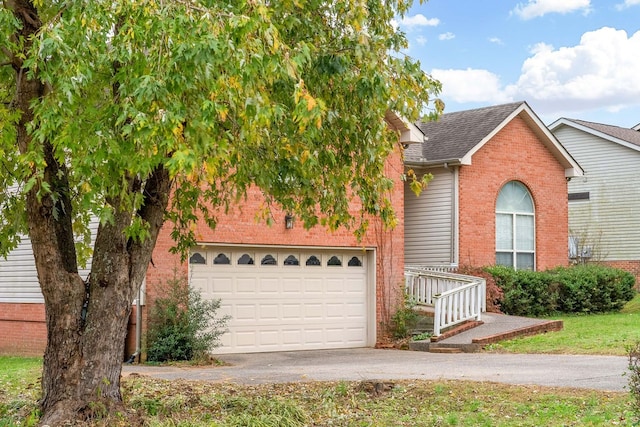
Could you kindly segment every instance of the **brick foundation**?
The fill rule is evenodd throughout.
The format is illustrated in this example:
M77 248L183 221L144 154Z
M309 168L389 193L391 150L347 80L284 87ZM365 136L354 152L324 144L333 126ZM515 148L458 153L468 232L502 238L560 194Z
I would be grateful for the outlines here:
M0 354L5 354L31 356L43 356L47 339L44 304L18 304L2 303L0 313Z

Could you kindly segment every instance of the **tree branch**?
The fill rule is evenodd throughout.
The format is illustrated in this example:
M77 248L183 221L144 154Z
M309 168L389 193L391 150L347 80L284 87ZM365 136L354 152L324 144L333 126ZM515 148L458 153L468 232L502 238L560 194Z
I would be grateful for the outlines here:
M151 173L144 184L142 188L144 199L143 203L136 213L148 226L149 236L143 240L136 240L130 239L128 243L128 247L130 258L130 280L135 283L141 283L151 259L151 254L161 228L164 222L164 217L168 202L173 181L170 177L169 173L161 163Z

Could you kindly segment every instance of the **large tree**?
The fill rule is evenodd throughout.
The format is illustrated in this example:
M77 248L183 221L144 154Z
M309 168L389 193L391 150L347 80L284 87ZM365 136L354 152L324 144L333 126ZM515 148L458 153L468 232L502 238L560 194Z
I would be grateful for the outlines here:
M41 422L52 426L87 413L96 399L111 408L121 403L120 378L127 322L133 300L143 280L161 226L172 227L177 250L184 252L194 243L193 223L199 216L215 227L210 207L224 207L239 200L252 185L263 190L267 207L274 204L296 214L309 227L320 223L331 228L348 226L361 233L372 213L390 225L395 218L385 194L392 187L384 172L384 161L398 139L384 120L386 110L413 121L426 112L437 113L441 105L429 109L430 101L440 85L422 72L418 63L401 54L407 41L394 25L394 19L406 13L412 1L394 0L329 1L325 0L0 0L0 252L7 254L25 233L30 237L45 305L48 336L42 381ZM101 220L93 248L89 248L89 222L94 218ZM92 255L91 276L80 277L77 267ZM348 210L352 200L358 200L363 216Z

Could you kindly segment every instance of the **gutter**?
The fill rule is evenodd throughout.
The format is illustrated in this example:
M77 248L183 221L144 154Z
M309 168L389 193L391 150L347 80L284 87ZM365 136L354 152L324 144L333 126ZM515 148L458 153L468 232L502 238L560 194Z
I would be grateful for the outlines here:
M459 166L467 164L463 159L457 158L447 159L432 160L422 159L418 160L414 159L405 159L404 164L406 166L418 167L441 166L445 167L452 166Z

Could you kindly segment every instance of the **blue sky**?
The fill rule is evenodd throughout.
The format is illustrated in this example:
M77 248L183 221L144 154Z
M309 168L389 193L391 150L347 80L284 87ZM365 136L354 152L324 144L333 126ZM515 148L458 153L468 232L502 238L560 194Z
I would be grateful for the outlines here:
M545 123L549 124L561 117L580 119L626 127L640 123L640 0L430 0L421 4L416 0L411 10L397 25L407 36L410 45L404 53L420 61L424 71L441 81L443 88L440 98L445 102L445 113L515 101L525 100Z

